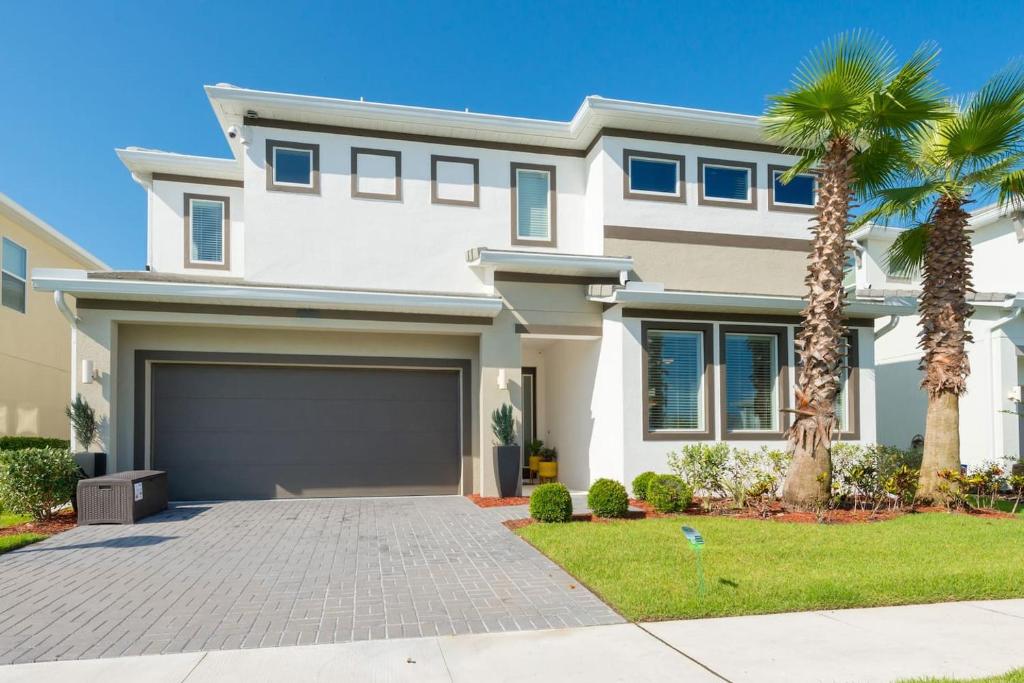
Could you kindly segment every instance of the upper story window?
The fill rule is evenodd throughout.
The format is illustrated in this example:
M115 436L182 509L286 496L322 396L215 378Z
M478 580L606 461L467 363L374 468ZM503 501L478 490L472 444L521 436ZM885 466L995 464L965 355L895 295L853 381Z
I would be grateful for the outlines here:
M685 160L683 156L631 150L623 150L623 170L624 174L623 193L624 198L663 201L685 202Z
M186 242L185 268L228 269L228 241L230 216L229 211L229 199L225 197L193 194L185 194L184 199L185 236Z
M511 165L512 219L512 245L556 246L556 170L554 166L514 163Z
M713 437L709 407L713 404L710 378L712 326L693 323L643 323L642 328L644 359L644 439L704 439Z
M2 238L2 268L0 268L0 278L2 278L2 292L0 292L0 304L21 313L26 313L27 269L27 253L26 249L6 238Z
M784 328L760 328L741 326L722 326L721 330L723 406L723 418L726 434L732 438L756 438L767 435L779 435L783 430L780 412L786 391L785 386L784 358L786 351L786 333Z
M815 174L798 174L788 183L783 183L781 179L788 167L769 165L768 172L771 181L769 187L769 209L777 211L792 211L810 213L814 213L817 197L817 182Z
M756 164L725 160L698 158L698 203L703 205L750 209L756 209Z
M318 194L320 190L319 145L275 140L266 140L267 191L277 191Z
M466 158L436 155L431 155L431 202L436 204L479 207L479 160L474 158Z
M401 152L395 151L353 147L351 151L351 193L353 198L362 198L392 200L402 200L402 175Z

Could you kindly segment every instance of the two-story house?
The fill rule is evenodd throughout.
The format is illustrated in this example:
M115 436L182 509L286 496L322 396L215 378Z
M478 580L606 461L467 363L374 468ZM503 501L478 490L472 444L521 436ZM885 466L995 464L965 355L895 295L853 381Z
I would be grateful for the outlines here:
M965 395L960 400L961 461L969 466L1021 456L1024 445L1024 409L1020 403L1024 376L1024 215L992 205L973 212L970 223L973 258L974 293L969 297L975 312L967 322L974 341L967 346L971 370ZM876 333L876 363L878 370L878 440L907 448L916 436L924 436L927 396L920 387L921 382L918 315L907 315L879 321ZM857 272L856 295L867 301L876 296L891 300L901 298L912 304L920 293L920 276L907 278L887 272L887 251L899 233L898 229L873 226L860 229L853 237L865 255Z
M793 399L794 349L816 189L810 174L783 186L778 178L794 159L764 140L757 117L588 97L570 122L560 122L266 92L221 85L205 88L233 155L217 160L128 147L117 152L148 197L148 260L145 272L36 271L33 286L77 299L78 358L96 368L97 381L76 387L105 418L102 439L119 469L167 469L174 498L198 499L496 492L490 416L504 402L515 407L522 443L538 437L558 450L559 479L581 489L600 476L626 481L644 469L665 470L665 454L681 442L724 440L782 448ZM883 301L850 301L849 372L843 388L843 439L875 441L873 325L895 307Z
M70 427L64 411L70 400L72 359L74 340L68 329L68 324L47 293L32 290L28 283L30 270L38 267L81 269L99 271L109 269L106 264L6 195L0 193L0 366L0 436L36 436L67 439Z

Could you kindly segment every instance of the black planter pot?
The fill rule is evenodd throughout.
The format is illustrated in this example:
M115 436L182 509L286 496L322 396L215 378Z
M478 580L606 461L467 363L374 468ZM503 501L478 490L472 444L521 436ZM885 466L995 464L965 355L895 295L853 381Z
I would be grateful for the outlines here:
M517 444L507 446L494 446L494 456L500 496L505 498L521 495L521 448Z

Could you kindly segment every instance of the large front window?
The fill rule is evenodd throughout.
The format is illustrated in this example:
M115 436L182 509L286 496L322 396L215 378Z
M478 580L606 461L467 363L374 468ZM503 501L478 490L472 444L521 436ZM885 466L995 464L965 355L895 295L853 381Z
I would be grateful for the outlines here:
M724 333L725 388L725 415L727 432L780 432L779 399L779 338L776 334L728 333Z
M695 439L712 437L711 418L708 413L710 383L707 379L711 350L711 326L693 323L644 323L643 330L645 390L644 418L646 439L669 438Z

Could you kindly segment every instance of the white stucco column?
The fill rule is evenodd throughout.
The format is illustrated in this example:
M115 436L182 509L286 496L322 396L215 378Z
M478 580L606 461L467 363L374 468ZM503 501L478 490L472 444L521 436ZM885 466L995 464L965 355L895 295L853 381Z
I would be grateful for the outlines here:
M475 487L484 496L498 496L498 489L493 451L494 439L491 427L491 416L493 411L505 403L513 405L517 426L517 442L521 442L522 393L521 374L522 357L520 339L515 332L515 317L506 308L480 337L480 383L479 398L480 402L479 449L481 457L480 478ZM501 389L498 384L500 370L504 370L507 388Z
M71 369L77 391L94 410L100 425L97 442L91 446L92 450L106 452L108 473L126 468L118 466L115 417L115 386L114 363L116 343L116 327L107 313L83 309L79 312L78 337L75 345L76 356ZM81 380L82 360L92 360L96 378L87 384Z

